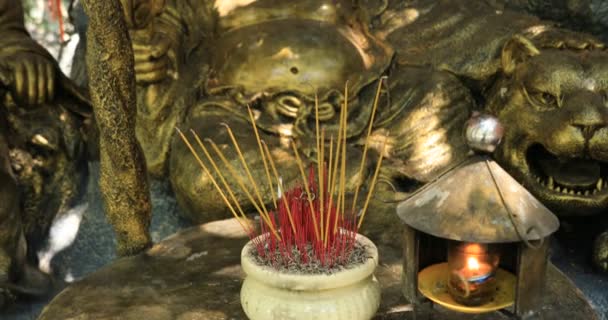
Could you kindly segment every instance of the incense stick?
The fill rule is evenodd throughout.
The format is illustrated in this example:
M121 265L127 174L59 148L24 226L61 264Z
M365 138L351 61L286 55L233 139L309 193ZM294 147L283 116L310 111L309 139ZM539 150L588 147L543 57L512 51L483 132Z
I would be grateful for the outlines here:
M325 132L324 127L321 131L321 147L318 151L320 162L318 171L319 179L318 177L319 193L320 211L321 229L321 233L323 242L325 242L325 237L326 237L324 225L325 225L324 213L324 209L325 205L324 200L325 200L324 195L325 188L324 187L325 180L324 175L325 168L324 161L324 146Z
M251 184L264 212L267 216L269 215L263 199L260 192L256 182L251 173L238 144L234 135L230 127L225 123L219 124L226 128L230 138L241 162L245 170Z
M268 167L267 161L262 147L261 142L257 128L257 127L253 114L249 105L247 105L248 112L251 120L256 139L262 159L267 179L267 181L269 185L270 191L275 209L278 209L277 204L276 198L273 191L273 187L271 178Z
M277 186L279 187L282 192L281 197L280 197L283 201L287 211L289 221L295 236L297 234L297 230L294 223L292 214L291 209L284 192L284 188L282 183L279 177L274 161L266 144L265 141L261 140L263 146L267 156L269 160L270 165L274 175L277 182Z
M324 245L327 246L329 231L330 218L332 207L332 201L333 197L330 191L329 193L328 208L328 212L326 220L325 229L325 233L326 237L324 240ZM331 166L333 158L333 136L331 136L330 139L329 153L328 168L328 174L327 176L329 181L328 182L327 186L329 190L331 190L331 177L332 173Z
M256 245L261 258L273 265L287 261L295 261L291 254L293 249L300 252L300 262L320 264L324 266L345 263L353 250L356 232L362 225L378 180L387 142L385 138L362 210L356 212L360 193L364 186L356 181L366 181L368 177L366 169L367 154L372 146L371 135L384 83L383 77L379 82L367 127L361 162L352 168L356 178L347 172L347 157L349 134L349 87L347 82L344 88L344 96L338 119L333 115L332 133L326 143L326 125L319 117L320 111L319 95L315 94L314 108L315 124L314 132L317 154L311 158L299 156L299 147L292 138L290 142L302 181L287 191L275 164L276 154L271 154L270 146L262 139L264 135L257 126L255 110L247 105L247 109L266 176L266 183L259 173L255 180L249 165L260 165L255 150L241 149L234 132L227 124L222 124L226 129L238 159L230 149L230 162L226 156L226 151L209 138L203 140L193 131L194 138L209 162L204 164L188 140L180 131L182 138L214 185L225 204L242 227L253 235L257 232L247 221L244 210L248 208L243 200L239 201L236 191L242 191L257 211L263 221L261 235L273 234L263 238ZM265 200L269 196L261 193L267 182L275 209L271 212ZM355 187L352 206L347 206L346 189ZM313 256L303 251L307 246L312 246ZM248 157L253 156L255 161L248 163L243 152L247 152ZM307 196L308 207L302 201L302 196ZM230 188L235 182L241 190ZM336 123L337 119L337 138L333 134ZM326 146L329 148L329 161L325 159L327 154ZM278 189L276 195L273 189L276 184Z
M252 204L269 227L275 236L280 239L279 235L274 228L274 226L269 217L267 213L260 208L255 200L249 191L246 187L241 179L239 174L235 171L234 167L230 164L223 153L212 140L207 138L206 140L212 147L234 178L239 186L243 191L246 195Z
M332 203L334 196L337 183L338 175L338 165L340 157L343 129L342 131L345 109L346 104L347 106L348 94L348 81L345 85L345 91L344 102L343 106L340 110L338 125L338 136L336 142L336 147L335 158L332 172L330 180L330 203ZM336 211L339 213L341 202L341 197L337 196ZM334 233L336 228L334 226ZM332 165L330 162L330 167Z
M341 157L337 157L341 160L340 171L340 175L339 190L338 194L340 206L339 207L339 212L344 219L345 203L345 188L346 154L347 126L348 110L348 86L346 83L345 89L345 93L344 112L343 116L342 125L339 130L342 131L342 141L341 148L340 152L342 153ZM337 218L334 224L334 233L337 232L337 224Z
M220 195L224 202L238 222L245 230L247 230L240 218L232 206L230 202L226 197L224 193L208 169L204 164L188 140L179 128L176 129L181 138L187 146L192 154L195 158L200 166L210 179L213 185L216 189Z
M225 178L218 167L216 163L210 155L210 154L194 130L190 130L194 136L196 141L215 171L215 173L219 176L220 180L228 192L229 196L230 196L232 201L235 203L237 208L243 217L246 218L246 217L237 199L228 183L226 182Z
M365 201L364 207L363 207L361 216L357 225L357 229L359 229L362 223L366 213L366 211L370 201L372 193L373 193L378 175L379 173L387 143L388 137L385 137L385 138L382 149L372 180L368 194Z
M359 169L358 176L361 180L363 173L364 166L366 161L367 150L368 151L370 137L373 126L375 115L377 108L381 90L383 81L385 77L381 77L379 81L375 97L373 104L372 111L369 124L364 146L363 152ZM358 197L359 190L360 186L360 183L357 183L356 186L352 204L351 212L355 212L355 208Z
M315 235L316 240L319 240L319 234L317 221L314 212L314 207L312 202L312 198L311 198L309 185L304 171L303 164L300 158L299 153L296 146L294 141L292 139L291 143L296 159L297 165L298 165L305 188L306 193L311 212Z
M319 191L317 190L319 200L320 208L320 228L321 238L323 241L325 237L324 232L324 205L322 199L323 190L322 185L322 176L323 168L322 170L323 163L322 144L321 137L319 133L319 105L318 96L315 91L315 124L317 155L317 169L318 179L317 177Z

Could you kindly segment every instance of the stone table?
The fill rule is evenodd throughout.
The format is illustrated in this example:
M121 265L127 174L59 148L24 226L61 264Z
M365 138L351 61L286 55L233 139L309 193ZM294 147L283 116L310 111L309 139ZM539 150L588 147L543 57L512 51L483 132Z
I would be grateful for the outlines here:
M180 231L157 244L146 253L132 257L119 259L67 288L52 300L40 315L39 320L103 320L107 319L184 320L202 319L207 320L246 319L240 305L239 292L244 274L240 267L240 250L248 239L235 220L223 220ZM548 286L545 298L545 319L593 320L598 318L579 290L559 271L550 264L547 276ZM411 309L405 302L400 292L401 253L398 249L379 245L380 261L376 274L383 288L382 304L375 320L390 319L413 319ZM423 308L421 312L429 314L436 320L449 320L471 319L471 315L462 315L436 306ZM473 317L478 320L507 319L502 313L490 313Z

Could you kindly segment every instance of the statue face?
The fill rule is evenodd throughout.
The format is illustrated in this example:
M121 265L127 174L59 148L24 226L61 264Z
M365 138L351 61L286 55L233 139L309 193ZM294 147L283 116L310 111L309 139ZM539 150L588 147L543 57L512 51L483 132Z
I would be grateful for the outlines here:
M597 213L608 207L608 51L573 51L552 49L544 51L517 64L512 74L501 79L490 104L505 126L505 138L496 153L497 160L546 205L562 215L585 215Z
M210 91L226 87L241 87L246 95L255 95L263 92L268 93L294 91L313 98L316 92L321 97L329 91L337 90L341 92L348 81L352 93L374 80L387 68L391 54L373 43L371 39L353 29L318 21L284 19L265 22L236 29L225 33L216 45L211 60L212 73L207 86Z
M262 128L285 135L309 136L312 121L306 121L314 118L315 99L318 99L319 119L327 130L328 135L337 130L340 111L346 98L349 106L348 114L366 121L351 121L351 123L367 123L368 110L358 110L357 96L361 89L375 81L387 69L392 57L391 50L355 27L319 21L285 18L238 27L224 33L215 45L210 58L211 71L205 85L205 91L211 95L224 95L227 91L239 93L232 96L239 96L237 103L243 105L249 104L264 111L257 121ZM362 127L353 124L349 130L349 137L359 132ZM283 124L296 122L293 128L285 128ZM346 83L348 87L348 95L344 94Z

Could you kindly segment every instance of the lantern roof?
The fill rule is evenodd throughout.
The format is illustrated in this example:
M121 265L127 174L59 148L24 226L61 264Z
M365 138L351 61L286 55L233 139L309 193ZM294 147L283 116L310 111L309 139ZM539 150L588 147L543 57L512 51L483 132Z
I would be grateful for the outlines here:
M541 239L555 232L560 225L556 216L494 161L485 156L475 156L461 165L447 172L434 181L426 185L406 200L398 204L397 213L403 222L415 229L437 237L467 242L496 243L516 242Z

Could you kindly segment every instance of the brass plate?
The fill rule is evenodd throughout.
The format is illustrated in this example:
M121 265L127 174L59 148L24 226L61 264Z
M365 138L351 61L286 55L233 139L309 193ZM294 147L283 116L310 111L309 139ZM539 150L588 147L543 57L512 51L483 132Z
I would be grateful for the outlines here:
M419 273L418 280L419 291L426 297L436 303L449 309L464 313L475 314L484 313L499 310L511 306L514 302L516 277L511 273L502 269L497 270L496 278L498 285L498 290L493 301L483 305L474 307L462 305L452 299L448 292L447 283L448 263L439 263L426 268Z

